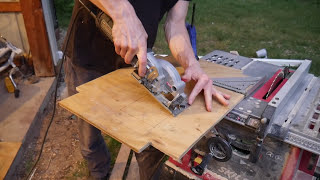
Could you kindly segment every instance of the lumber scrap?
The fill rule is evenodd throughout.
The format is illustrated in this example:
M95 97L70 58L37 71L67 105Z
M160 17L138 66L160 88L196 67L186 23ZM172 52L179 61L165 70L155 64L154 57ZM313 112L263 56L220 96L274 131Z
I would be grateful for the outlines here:
M151 96L148 91L133 78L131 76L132 69L120 69L82 85L76 88L79 93L58 102L62 107L75 114L117 140L128 146L136 152L141 152L150 145L154 147L175 159L179 159L238 103L243 99L243 95L224 89L216 87L219 91L232 95L228 108L213 100L212 112L206 112L203 95L198 96L190 107L176 117L174 117ZM219 65L201 61L202 66L205 66L204 70L212 77L227 77L233 76L243 77L241 71ZM189 82L185 90L189 95L195 83Z
M21 10L20 2L0 2L0 12L20 12Z
M4 179L19 149L21 145L21 142L0 142L0 179Z
M139 168L138 163L136 159L135 154L133 154L129 168L128 173L126 180L138 180L140 179Z
M120 150L119 150L117 158L112 171L111 173L110 180L122 180L126 166L131 149L127 146L123 144L122 143Z

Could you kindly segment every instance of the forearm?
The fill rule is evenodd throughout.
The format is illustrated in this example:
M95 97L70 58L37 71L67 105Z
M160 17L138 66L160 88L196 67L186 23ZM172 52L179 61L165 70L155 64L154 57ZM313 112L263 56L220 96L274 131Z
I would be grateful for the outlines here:
M185 27L185 23L183 22L179 22L178 24L175 22L169 22L171 21L165 23L165 32L167 41L172 54L176 60L180 63L182 67L186 68L194 64L194 63L198 63L195 58L191 45L188 33Z
M122 19L126 17L135 16L136 16L134 9L130 3L126 0L90 0L90 1L107 14L111 17L113 21L117 21Z
M112 18L113 22L112 32L112 36L116 53L122 57L127 64L131 64L131 62L134 56L137 55L139 64L139 75L144 76L146 70L147 54L147 38L148 36L141 22L137 16L133 7L127 0L89 0Z

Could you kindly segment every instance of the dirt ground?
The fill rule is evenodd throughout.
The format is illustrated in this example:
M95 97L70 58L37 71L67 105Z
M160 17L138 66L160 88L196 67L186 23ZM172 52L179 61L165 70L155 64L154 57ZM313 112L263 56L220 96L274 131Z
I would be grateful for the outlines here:
M35 168L35 172L31 174L32 179L87 179L89 175L86 162L83 158L80 152L78 126L78 119L73 115L57 105L57 109L46 139L40 160ZM22 161L16 171L15 177L18 179L25 179L31 170L39 154L42 142L53 112L54 102L54 93L52 93L51 98L47 107L45 110L39 137L32 140L29 144L26 151L23 156ZM121 144L106 136L105 137L106 143L108 144L112 157L112 165L114 162ZM60 77L57 102L67 97L67 92L63 78ZM62 30L60 39L65 36L65 31ZM61 44L62 40L58 40L60 46Z
M81 156L79 146L79 135L77 127L77 118L70 113L58 106L57 105L56 113L48 133L40 160L35 168L35 172L32 177L32 179L85 179L88 175L88 171L86 168L86 163ZM40 151L40 148L47 128L51 119L54 102L53 101L53 93L50 102L45 112L45 117L43 120L40 132L40 136L32 142L30 143L24 156L21 164L17 171L17 178L25 178L30 171ZM60 82L59 95L57 100L62 99L65 95L65 86L64 82Z

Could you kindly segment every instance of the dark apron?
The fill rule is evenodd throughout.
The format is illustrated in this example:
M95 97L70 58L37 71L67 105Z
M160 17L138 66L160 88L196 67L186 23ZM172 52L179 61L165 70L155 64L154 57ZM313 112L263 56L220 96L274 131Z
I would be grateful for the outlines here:
M72 15L69 28L68 27L67 37L69 36L69 41L67 45L67 38L66 39L63 48L67 47L66 56L68 57L65 63L65 71L67 82L68 84L68 79L72 79L72 86L77 86L101 76L122 67L126 67L129 65L126 65L121 57L115 53L113 43L101 33L99 29L96 27L94 18L82 7L78 0L75 0L75 4ZM89 8L94 10L97 9L93 4L85 0L82 0ZM71 28L71 24L74 23L72 30ZM75 88L73 87L70 89L75 90ZM78 77L71 77L76 76Z

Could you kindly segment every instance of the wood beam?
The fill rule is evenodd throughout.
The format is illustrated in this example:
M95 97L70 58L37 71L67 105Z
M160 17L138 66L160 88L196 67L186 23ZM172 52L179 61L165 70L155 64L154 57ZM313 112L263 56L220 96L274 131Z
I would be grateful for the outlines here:
M54 76L55 74L53 62L50 49L49 41L46 28L42 7L41 0L21 0L20 2L26 30L33 62L35 73L38 76Z
M0 2L0 12L20 12L21 10L20 2Z

